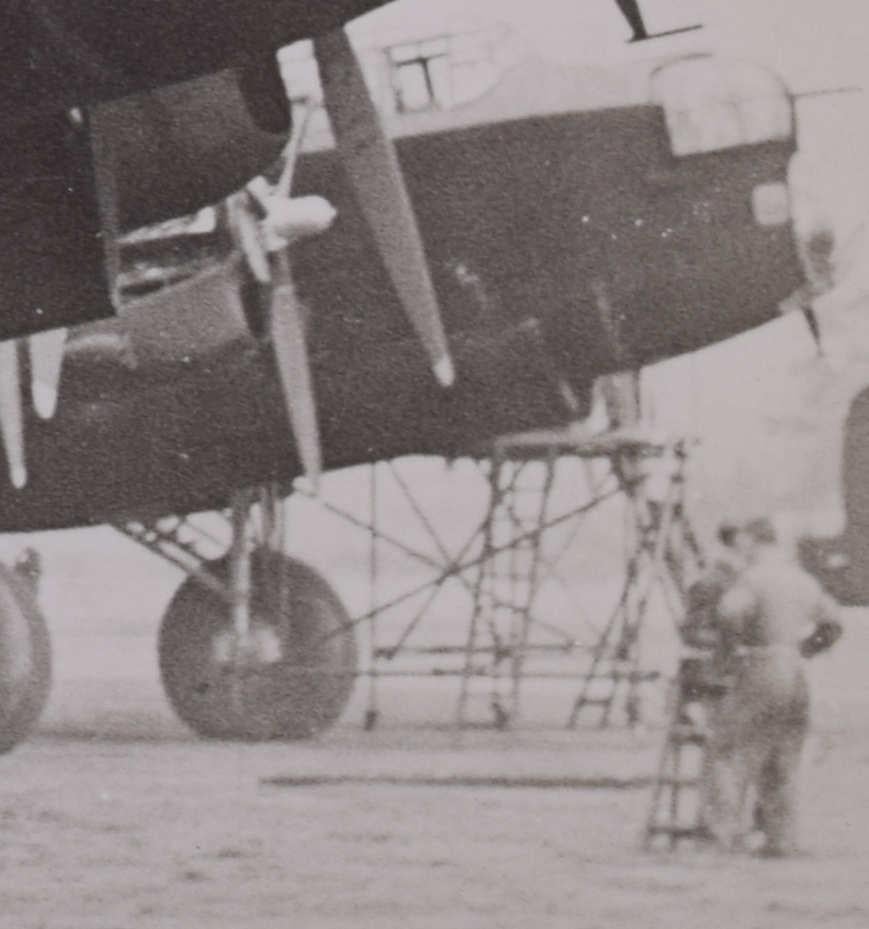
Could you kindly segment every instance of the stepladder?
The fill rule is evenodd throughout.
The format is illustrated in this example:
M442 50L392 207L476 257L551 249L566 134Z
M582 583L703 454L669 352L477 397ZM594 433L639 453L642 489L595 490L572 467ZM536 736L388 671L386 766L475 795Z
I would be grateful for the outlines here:
M669 717L652 792L652 796L643 838L644 848L665 847L673 850L683 841L700 842L711 838L706 817L705 785L708 781L710 764L709 739L710 707L722 694L726 685L715 672L711 655L698 650L686 653L681 658L671 691Z
M493 449L489 467L489 510L482 529L482 557L474 586L473 608L469 626L457 711L457 725L461 728L474 725L473 698L481 700L487 711L488 723L498 729L508 729L518 718L521 682L525 661L531 648L531 629L534 623L534 604L545 566L540 543L541 527L546 524L557 458L551 449L544 460L511 459L505 447Z
M702 554L685 506L685 470L687 453L683 442L673 445L670 457L658 461L652 470L649 462L628 451L612 458L612 467L623 488L627 502L624 582L615 608L609 615L592 652L589 666L569 717L568 726L574 727L585 709L598 709L598 726L606 727L614 717L617 704L623 708L627 723L632 726L641 721L640 683L656 677L641 670L641 651L644 629L655 614L667 613L678 626L684 621L686 584L702 565Z

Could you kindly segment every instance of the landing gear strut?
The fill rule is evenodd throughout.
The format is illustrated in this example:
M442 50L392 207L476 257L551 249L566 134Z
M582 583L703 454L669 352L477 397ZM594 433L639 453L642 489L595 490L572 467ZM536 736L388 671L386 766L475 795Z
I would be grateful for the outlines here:
M169 604L159 634L159 663L166 693L177 714L195 731L204 737L253 741L304 739L328 727L340 716L350 696L357 671L357 648L351 620L331 587L315 570L282 552L281 502L273 489L244 491L233 497L229 519L233 537L227 554L217 559L199 559ZM177 521L175 530L129 523L124 532L178 564L194 550L190 541L181 541L183 522ZM253 528L252 509L258 510L258 526Z

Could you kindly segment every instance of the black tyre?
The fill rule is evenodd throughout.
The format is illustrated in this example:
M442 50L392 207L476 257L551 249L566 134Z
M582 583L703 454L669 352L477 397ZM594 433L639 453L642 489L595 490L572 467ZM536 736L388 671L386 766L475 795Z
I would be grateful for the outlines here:
M331 586L312 568L286 556L264 551L253 555L251 617L254 634L271 636L276 644L274 655L241 670L227 662L223 643L229 641L232 630L230 610L225 599L193 578L186 579L173 597L162 622L159 640L159 661L165 691L178 716L200 735L212 738L254 741L305 739L323 730L339 719L351 694L357 670L358 654L354 631L349 616ZM217 577L227 579L228 560L222 559L207 566Z
M52 667L49 633L44 618L37 605L32 585L5 566L0 565L0 752L7 752L31 733L44 709L50 692Z

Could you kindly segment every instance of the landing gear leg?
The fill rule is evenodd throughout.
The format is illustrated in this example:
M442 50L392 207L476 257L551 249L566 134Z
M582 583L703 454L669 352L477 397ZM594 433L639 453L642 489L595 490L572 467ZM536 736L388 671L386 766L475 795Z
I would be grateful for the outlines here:
M249 548L247 531L253 494L248 490L242 490L233 494L231 505L231 519L232 539L229 554L229 588L233 631L235 636L234 649L236 659L240 661L251 652L252 643L251 628L251 552Z
M167 694L179 716L198 733L208 737L256 741L305 738L329 726L341 715L352 690L357 670L357 651L353 626L337 595L316 571L282 553L281 500L274 487L234 494L229 518L232 538L226 557L205 563L181 585L164 616L159 643L160 665ZM202 568L209 574L207 583L201 578Z

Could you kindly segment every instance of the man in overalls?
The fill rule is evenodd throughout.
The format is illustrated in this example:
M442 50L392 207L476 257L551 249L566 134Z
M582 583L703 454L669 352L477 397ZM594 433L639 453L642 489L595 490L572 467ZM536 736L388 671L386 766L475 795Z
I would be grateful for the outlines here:
M744 533L735 525L723 522L718 531L720 550L714 560L699 579L688 588L686 599L686 619L680 630L684 644L714 656L720 644L720 629L717 617L717 609L724 594L736 581L747 566L747 553Z
M691 707L701 707L703 725L708 734L716 730L723 695L726 691L733 659L730 646L723 635L718 615L719 606L725 593L734 586L747 566L747 536L735 525L723 522L718 531L719 551L709 567L687 590L685 620L680 629L681 638L688 650L682 656L679 669L680 703L683 714L682 723L697 725ZM726 800L721 797L722 781L716 770L719 760L712 740L708 737L700 776L700 811L699 834L706 839L716 839L717 824L727 820L729 815Z
M837 605L821 589L815 579L790 559L778 544L773 525L766 519L749 522L745 530L752 543L750 564L720 600L717 613L723 640L734 655L732 682L721 699L709 740L719 794L719 820L710 826L721 843L732 848L741 837L743 813L752 790L755 796L755 825L761 827L766 841L760 853L774 857L793 853L797 846L797 785L800 760L809 725L809 687L803 660L830 647L842 634Z

